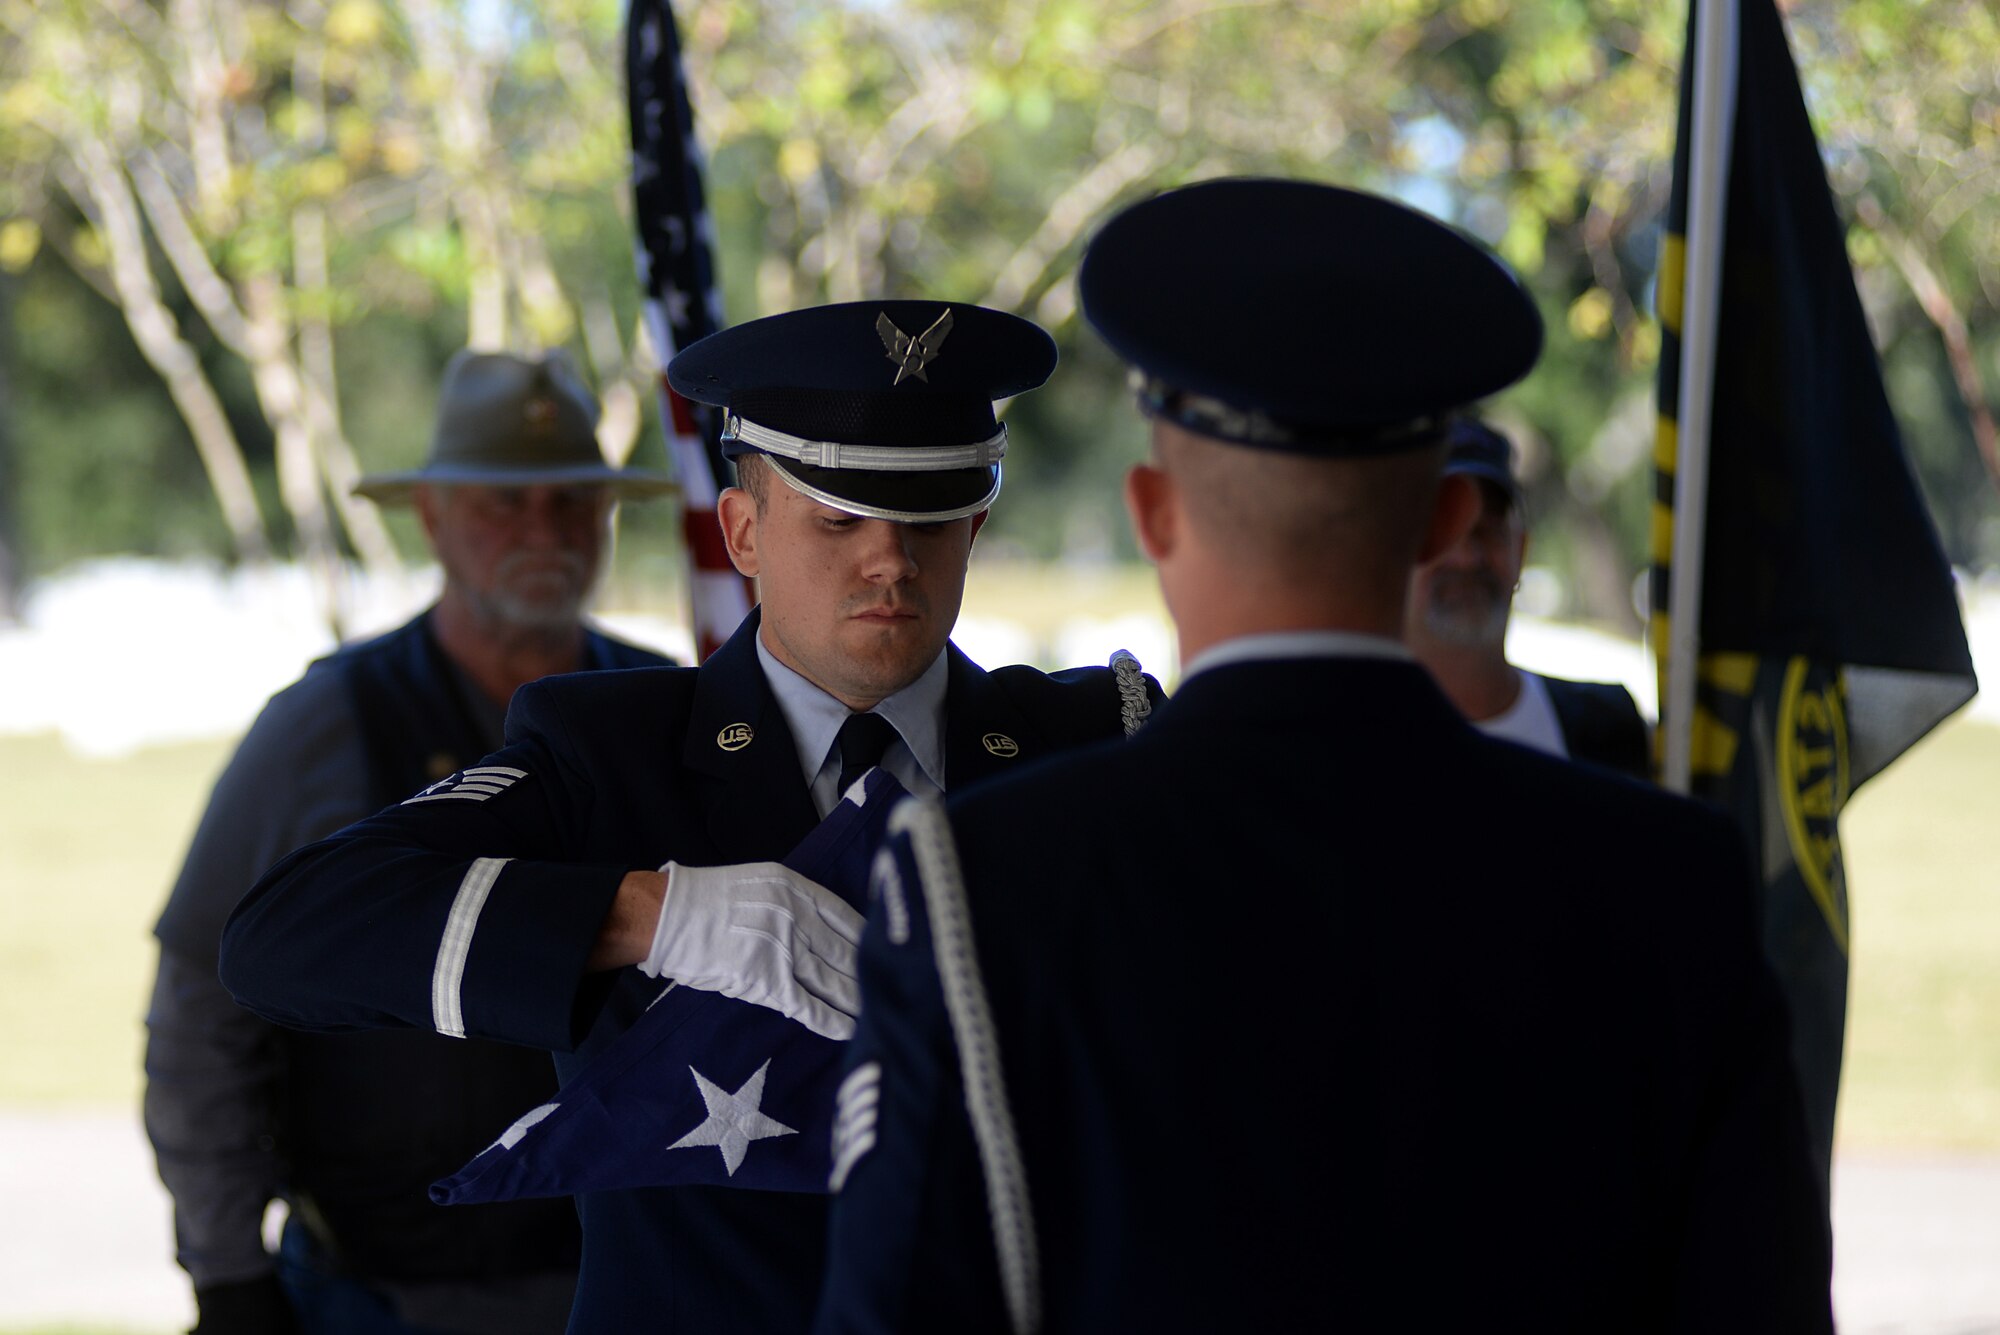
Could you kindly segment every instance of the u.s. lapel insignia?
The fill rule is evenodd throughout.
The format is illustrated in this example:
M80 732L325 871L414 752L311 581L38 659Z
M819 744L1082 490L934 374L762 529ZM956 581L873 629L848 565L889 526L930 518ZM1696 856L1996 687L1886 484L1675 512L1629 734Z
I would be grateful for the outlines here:
M1006 734L996 732L985 734L981 739L982 745L991 754L1000 758L1012 758L1019 754L1020 749L1018 743Z
M734 752L750 744L754 737L754 732L750 724L738 722L728 725L717 734L716 743L718 747L726 752Z
M922 334L914 338L905 333L885 313L879 313L875 328L885 347L887 358L899 366L893 385L898 385L909 376L928 382L925 366L936 359L953 325L953 313L948 309Z

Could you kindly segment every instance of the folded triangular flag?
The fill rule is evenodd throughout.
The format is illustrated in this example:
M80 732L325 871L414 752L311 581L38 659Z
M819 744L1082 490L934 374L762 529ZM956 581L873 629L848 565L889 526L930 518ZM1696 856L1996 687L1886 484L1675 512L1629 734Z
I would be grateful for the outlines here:
M768 1008L707 991L670 984L639 1020L557 1093L556 1100L529 1111L463 1169L429 1188L434 1202L451 1205L656 1186L711 1185L793 1192L827 1191L835 1094L842 1076L843 1046ZM905 792L888 772L876 768L863 777L783 862L859 908L865 907L871 858L882 840L888 813Z

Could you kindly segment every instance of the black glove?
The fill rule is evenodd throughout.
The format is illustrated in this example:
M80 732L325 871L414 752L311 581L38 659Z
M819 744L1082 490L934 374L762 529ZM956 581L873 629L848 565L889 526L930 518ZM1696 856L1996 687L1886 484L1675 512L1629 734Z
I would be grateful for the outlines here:
M257 1279L198 1288L195 1293L199 1319L190 1335L296 1335L300 1328L296 1315L275 1275L268 1274Z

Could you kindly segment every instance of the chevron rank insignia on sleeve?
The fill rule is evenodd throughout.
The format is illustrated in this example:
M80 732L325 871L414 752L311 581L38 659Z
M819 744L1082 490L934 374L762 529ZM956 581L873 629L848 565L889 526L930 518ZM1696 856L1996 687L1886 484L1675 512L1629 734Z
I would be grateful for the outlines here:
M501 766L481 766L466 769L450 775L427 787L400 805L452 799L483 802L500 793L527 776L527 772L517 768Z

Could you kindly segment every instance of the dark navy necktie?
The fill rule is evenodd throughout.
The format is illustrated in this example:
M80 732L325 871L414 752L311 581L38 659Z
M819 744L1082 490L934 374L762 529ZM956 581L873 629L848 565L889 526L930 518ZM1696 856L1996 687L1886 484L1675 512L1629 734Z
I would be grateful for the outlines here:
M898 736L894 726L882 716L874 713L851 714L842 725L835 741L841 764L836 796L842 795L870 769L880 765L888 747Z

